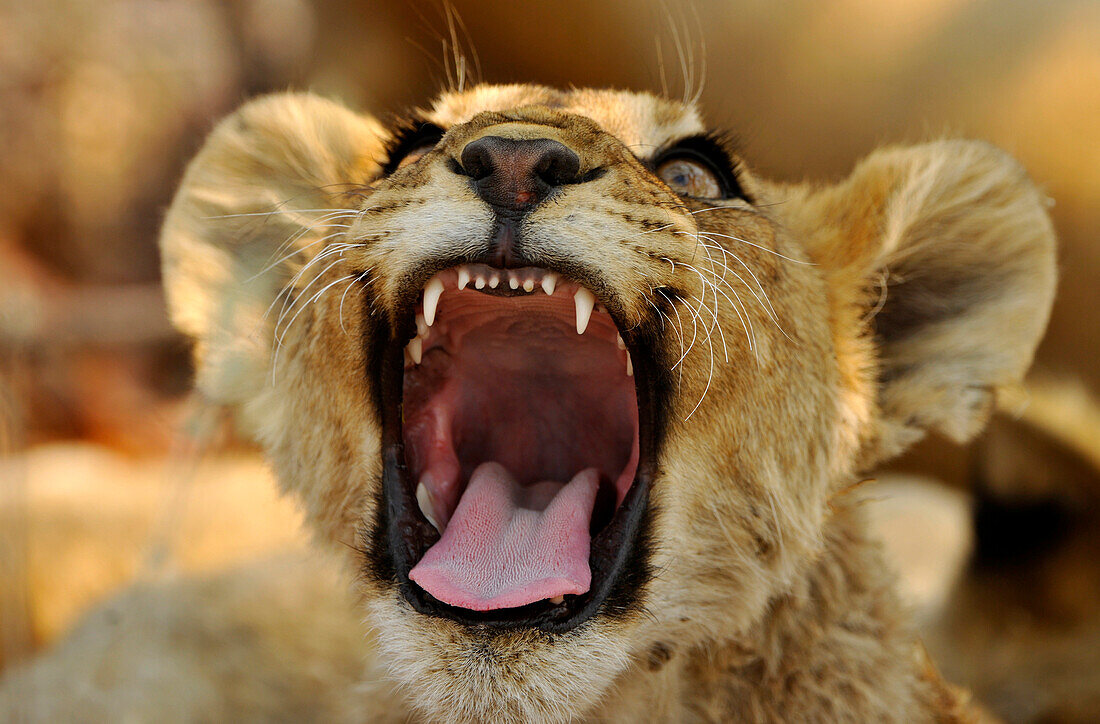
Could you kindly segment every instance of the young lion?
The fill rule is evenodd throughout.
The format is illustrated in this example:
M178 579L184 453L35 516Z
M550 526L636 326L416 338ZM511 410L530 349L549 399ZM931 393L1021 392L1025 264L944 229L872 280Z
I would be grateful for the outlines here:
M65 648L6 687L48 707L111 713L127 706L180 718L337 716L368 721L640 721L951 720L969 715L964 697L941 681L922 655L852 491L868 472L932 430L963 441L982 429L998 391L1020 380L1046 323L1054 289L1054 237L1042 197L1013 159L981 142L945 141L876 151L836 185L780 185L752 175L722 136L708 131L695 108L641 93L513 85L450 92L396 130L312 95L277 95L253 101L219 125L190 167L163 226L164 273L173 320L196 341L197 387L210 399L236 408L244 426L262 444L285 490L300 499L320 546L357 578L355 613L340 587L308 566L252 575L253 603L242 603L241 584L176 584L188 594L138 594L115 608L122 622L163 604L172 636L135 641L122 625L110 643L82 643L95 664L66 665ZM152 658L166 674L127 678ZM360 676L346 675L348 657L364 662ZM233 621L211 634L211 612Z

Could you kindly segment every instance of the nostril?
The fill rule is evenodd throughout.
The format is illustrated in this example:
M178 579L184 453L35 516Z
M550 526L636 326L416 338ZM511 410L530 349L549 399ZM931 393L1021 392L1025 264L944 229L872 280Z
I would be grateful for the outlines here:
M543 149L542 155L534 169L536 175L543 181L551 186L559 186L576 182L579 173L580 163L579 156L567 147L555 141L548 141L549 146Z
M460 168L456 170L469 176L475 180L480 180L489 176L494 172L494 166L492 150L487 143L481 143L489 139L483 138L466 145L461 155Z

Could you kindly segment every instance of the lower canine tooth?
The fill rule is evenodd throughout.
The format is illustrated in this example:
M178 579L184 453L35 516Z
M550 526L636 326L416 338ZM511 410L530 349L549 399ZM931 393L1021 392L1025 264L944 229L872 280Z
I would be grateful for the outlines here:
M587 327L595 304L595 298L593 294L582 286L575 294L574 298L576 314L576 326L578 334L583 334Z
M429 493L426 488L425 484L421 481L416 490L416 497L420 510L427 520L435 527L437 531L442 532L441 528L436 519L434 510Z
M420 364L422 359L422 353L423 349L422 344L422 338L416 337L408 343L406 350L408 351L411 358L415 364Z

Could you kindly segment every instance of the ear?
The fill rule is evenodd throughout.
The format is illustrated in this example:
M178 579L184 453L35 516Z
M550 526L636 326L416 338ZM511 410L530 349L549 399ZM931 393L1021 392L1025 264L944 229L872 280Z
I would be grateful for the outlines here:
M384 134L378 123L326 100L306 94L280 94L256 99L217 125L190 166L168 212L160 238L163 276L172 323L196 341L197 387L214 402L239 405L254 396L267 379L275 324L283 302L293 304L293 275L324 247L324 241L346 228L358 200L357 191L379 176Z
M796 217L810 243L809 254L825 269L838 318L848 317L847 333L872 338L877 362L878 424L867 464L891 457L933 429L960 443L974 436L986 424L998 389L1019 382L1029 366L1048 319L1055 287L1055 234L1045 210L1046 201L1013 158L986 144L966 141L942 141L913 147L882 149L864 160L844 183L809 194Z

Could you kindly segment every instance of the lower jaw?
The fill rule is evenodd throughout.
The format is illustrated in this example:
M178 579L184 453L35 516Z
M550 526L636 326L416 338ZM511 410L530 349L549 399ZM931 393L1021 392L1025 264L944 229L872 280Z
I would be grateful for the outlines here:
M409 579L409 572L439 537L439 533L421 514L414 493L415 483L409 479L402 433L401 406L404 371L404 344L392 342L378 345L375 359L379 359L376 398L381 402L383 467L380 518L368 544L368 565L385 578L396 581L403 598L419 613L448 619L467 626L504 630L531 629L557 634L569 632L601 611L610 615L624 614L636 608L643 588L650 577L649 514L649 490L655 472L652 464L656 423L650 414L656 395L647 359L635 358L635 380L639 409L639 462L634 481L610 522L592 538L589 561L592 577L588 592L567 598L563 604L540 601L520 607L478 611L447 605L432 596Z

